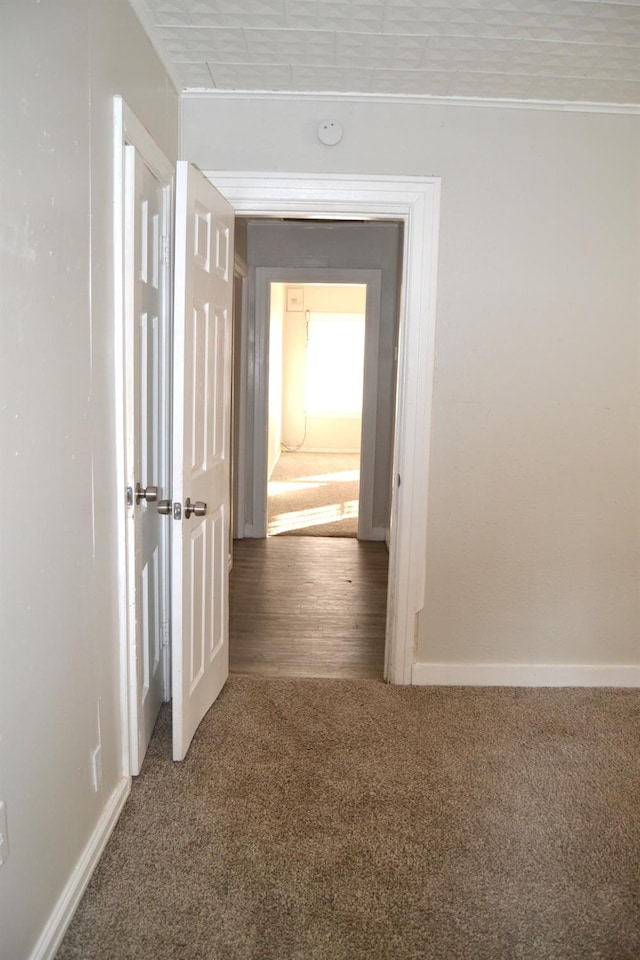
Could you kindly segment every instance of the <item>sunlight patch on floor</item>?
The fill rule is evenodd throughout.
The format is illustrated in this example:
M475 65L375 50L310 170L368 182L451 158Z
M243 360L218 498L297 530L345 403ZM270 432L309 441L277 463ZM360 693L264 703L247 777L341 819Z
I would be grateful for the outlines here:
M317 489L328 483L335 482L351 482L359 480L360 471L357 469L310 476L306 476L289 480L268 480L268 497L284 494L288 494L306 490Z
M293 530L330 523L346 519L350 519L358 516L358 500L352 500L325 506L276 515L268 524L267 535L273 536Z
M307 482L307 478L301 478L297 480L279 481L270 480L268 483L268 497L298 492L305 490L318 489L324 485L320 482Z
M332 482L345 482L358 481L360 474L359 468L354 470L349 470L304 477L299 479L303 482L319 482L323 483Z

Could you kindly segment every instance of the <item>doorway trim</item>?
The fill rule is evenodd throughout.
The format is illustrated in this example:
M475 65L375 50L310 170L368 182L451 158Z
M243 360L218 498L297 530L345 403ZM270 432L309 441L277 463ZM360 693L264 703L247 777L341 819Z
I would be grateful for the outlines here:
M270 283L319 284L366 284L366 318L364 379L361 418L360 485L358 520L358 538L369 540L385 540L385 528L373 530L373 506L375 454L376 406L382 273L380 269L316 267L255 267L255 317L254 341L256 381L253 396L253 421L255 425L262 424L263 430L254 429L252 463L255 467L254 476L265 477L265 483L252 483L252 523L245 525L244 536L265 538L267 531L267 432L268 428Z
M430 458L431 408L435 362L435 311L441 178L212 171L203 172L235 208L237 215L280 218L321 219L401 220L404 224L404 236L398 354L398 386L396 404L386 647L385 652L385 679L396 684L410 684L418 622L425 598L427 515Z
M233 539L242 537L245 524L245 507L244 500L240 495L242 488L241 480L245 471L245 460L246 372L239 359L246 351L245 339L247 326L249 273L248 267L244 259L235 252L234 259L233 347L232 401L231 448L231 501L230 570L233 562Z

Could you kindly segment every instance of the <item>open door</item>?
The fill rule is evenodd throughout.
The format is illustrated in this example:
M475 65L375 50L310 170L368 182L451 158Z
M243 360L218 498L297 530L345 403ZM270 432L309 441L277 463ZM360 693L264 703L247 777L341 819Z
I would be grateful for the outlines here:
M234 210L194 166L179 161L176 179L176 211L173 412L172 650L173 760L183 759L199 723L220 692L228 676L228 563L229 547L231 374Z
M128 507L127 567L130 634L129 667L130 686L130 763L133 776L139 773L164 695L165 663L164 645L167 622L167 521L157 512L158 498L168 496L168 449L165 441L168 425L166 383L169 310L168 262L163 252L163 237L167 236L170 206L169 185L172 171L159 161L158 165L163 172L155 174L132 144L125 147L125 231L124 244L126 329L127 333L126 376L128 394L127 459Z

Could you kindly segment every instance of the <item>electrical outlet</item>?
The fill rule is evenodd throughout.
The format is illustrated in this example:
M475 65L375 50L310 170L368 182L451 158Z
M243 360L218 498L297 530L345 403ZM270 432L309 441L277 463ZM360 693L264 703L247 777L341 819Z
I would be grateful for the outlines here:
M91 765L92 787L94 793L97 793L100 789L102 782L101 744L98 744L91 753Z
M9 853L7 826L6 805L4 801L0 801L0 866L5 862L8 857Z

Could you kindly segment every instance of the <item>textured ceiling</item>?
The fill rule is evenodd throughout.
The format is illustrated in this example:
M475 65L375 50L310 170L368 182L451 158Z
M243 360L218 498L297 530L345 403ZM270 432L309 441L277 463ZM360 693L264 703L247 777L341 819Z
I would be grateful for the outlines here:
M172 61L185 89L321 92L497 98L640 104L640 0L617 2L606 0L143 0L157 37Z

